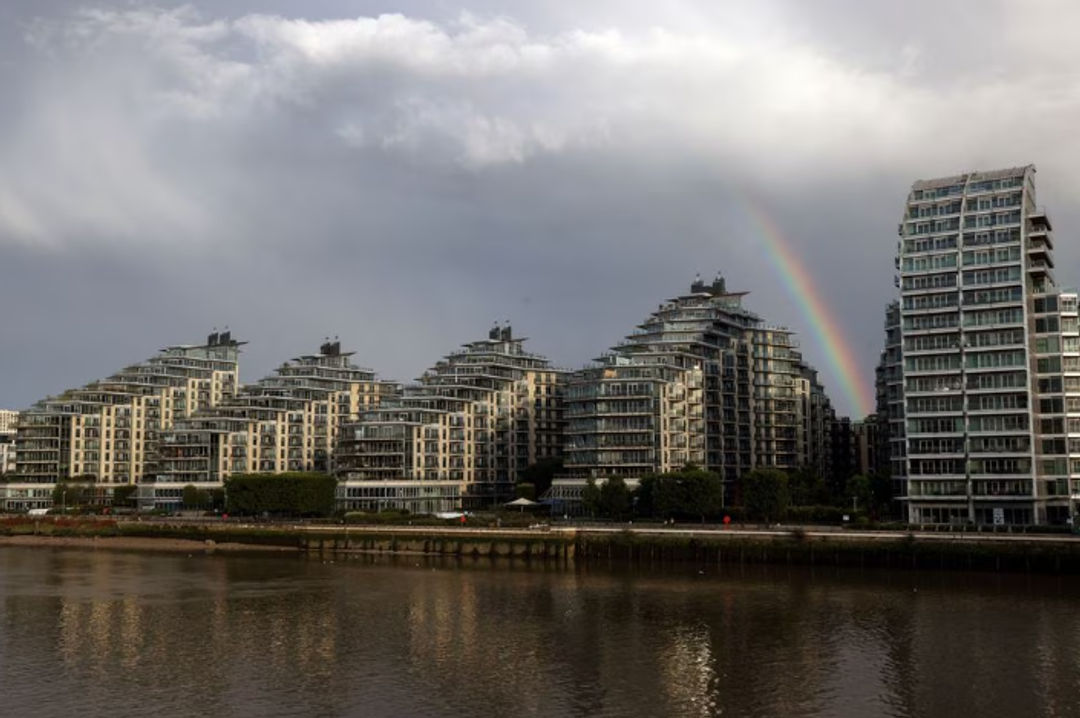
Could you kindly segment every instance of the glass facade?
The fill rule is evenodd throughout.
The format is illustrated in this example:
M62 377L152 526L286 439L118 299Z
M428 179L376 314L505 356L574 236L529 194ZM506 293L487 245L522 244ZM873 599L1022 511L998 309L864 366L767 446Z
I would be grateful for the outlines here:
M1034 167L1029 166L914 183L900 228L897 261L900 302L890 307L886 346L878 377L879 411L887 411L893 477L903 484L909 520L914 523L1062 523L1075 512L1070 496L1069 398L1080 386L1075 295L1055 286L1051 222L1035 202ZM897 367L901 367L902 383L897 383Z

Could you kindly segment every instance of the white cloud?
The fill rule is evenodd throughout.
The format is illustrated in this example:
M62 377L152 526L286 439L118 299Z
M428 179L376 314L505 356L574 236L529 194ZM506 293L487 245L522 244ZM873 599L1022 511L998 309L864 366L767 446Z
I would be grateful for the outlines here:
M0 48L0 252L20 253L28 246L76 256L124 257L132 275L160 277L161 297L190 297L194 281L203 303L168 301L165 313L229 311L233 324L262 327L287 315L298 326L315 316L386 333L427 321L424 336L379 343L373 362L400 376L419 370L498 306L500 318L532 313L537 330L576 363L604 348L573 344L613 340L639 316L613 320L614 312L648 311L651 294L678 290L669 283L719 265L753 293L750 304L770 320L801 322L776 285L727 185L753 189L817 277L844 275L821 286L860 343L867 377L879 346L880 304L890 292L892 236L903 190L913 178L1036 161L1042 188L1059 217L1080 214L1072 199L1080 189L1080 152L1070 138L1080 118L1080 84L1069 74L1079 58L1069 39L1069 3L1046 9L1003 3L974 14L962 4L935 3L932 25L918 7L883 9L864 3L830 13L794 0L785 8L680 2L634 5L621 0L564 10L530 6L530 22L478 12L447 21L400 15L323 20L254 15L226 17L226 4L206 1L207 8L84 10L29 23L25 46ZM1072 248L1062 241L1058 253L1059 275L1070 282ZM66 317L63 294L53 314L34 318L37 327ZM79 290L106 296L110 289L94 275ZM111 305L119 313L132 304L126 296ZM366 307L378 307L377 318L361 319ZM951 25L969 21L959 39ZM267 293L267 282L290 291Z
M778 180L825 166L843 168L853 163L914 167L928 150L959 158L1017 124L1038 125L1041 113L1077 112L1077 97L1070 90L1036 95L1018 107L1011 98L1027 96L1018 82L999 77L950 93L918 87L913 44L904 45L889 71L865 71L805 42L795 43L776 30L756 36L714 25L693 34L656 28L642 31L572 29L540 37L509 19L467 15L448 25L397 15L331 20L302 20L254 14L230 20L207 19L191 9L123 11L84 10L60 20L36 23L27 37L42 58L44 81L23 90L35 116L0 144L0 185L36 175L42 187L60 187L79 200L60 208L33 188L22 192L17 212L10 188L1 220L10 236L61 240L75 222L107 235L138 235L141 210L182 223L199 221L197 204L171 166L161 164L154 145L174 132L206 137L206 145L234 143L275 119L318 116L309 126L293 125L292 131L336 138L346 147L407 154L411 161L457 163L471 169L525 162L538 155L579 150L719 158ZM1029 23L1021 25L1013 44L1033 36Z

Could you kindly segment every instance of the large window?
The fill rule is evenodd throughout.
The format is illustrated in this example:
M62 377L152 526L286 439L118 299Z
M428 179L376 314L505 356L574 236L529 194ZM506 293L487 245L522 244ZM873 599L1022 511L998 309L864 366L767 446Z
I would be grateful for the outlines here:
M1027 409L1027 393L996 393L994 394L968 395L969 411L998 411Z
M959 417L948 417L946 418L910 418L907 422L908 430L909 434L920 434L963 433L963 419Z
M955 272L944 274L923 275L911 276L904 276L902 283L902 288L906 290L917 290L938 288L955 287L957 284L957 277Z
M1016 286L1014 287L1006 287L994 289L970 290L963 292L963 304L967 306L1021 301L1023 297L1023 291L1022 287Z
M906 257L903 259L902 268L904 272L919 271L929 271L950 268L955 268L957 265L957 255L953 252L941 254L933 254L925 256L915 257Z
M953 396L937 396L915 397L911 398L908 403L909 412L910 414L960 412L963 410L963 398L958 395Z
M953 307L958 306L959 296L957 292L950 292L946 293L908 296L903 297L903 306L905 310L920 310Z
M1019 262L1021 258L1021 250L1019 245L1000 247L993 247L986 249L963 251L962 256L962 266L975 266L1011 262Z
M945 312L947 313L910 316L903 317L903 325L905 330L919 330L957 327L959 319L959 314L955 312Z
M1016 307L1017 308L997 309L991 309L965 312L964 317L964 326L979 326L995 324L1011 324L1022 323L1024 318L1022 308Z
M971 433L988 432L1025 431L1029 428L1028 415L1024 414L1009 414L996 416L992 415L979 415L969 417L968 426Z
M910 475L914 476L919 475L964 475L964 461L961 457L954 459L914 459L910 460Z
M998 474L1006 475L1011 474L1029 474L1031 470L1031 462L1030 458L1008 457L998 457L994 458L978 458L970 460L969 465L971 474L993 475Z
M1021 350L1012 350L1008 351L969 352L965 356L965 367L972 369L1017 366L1023 366L1025 362L1025 352Z
M1012 265L1012 266L989 269L971 270L963 272L963 283L966 286L1007 283L1019 280L1021 273L1021 269L1019 265Z
M955 369L960 368L960 356L957 352L952 354L924 356L909 356L904 359L906 371L937 371Z
M987 230L971 232L964 232L963 237L963 242L964 246L979 246L1017 242L1020 240L1020 228L1013 228L1011 229Z

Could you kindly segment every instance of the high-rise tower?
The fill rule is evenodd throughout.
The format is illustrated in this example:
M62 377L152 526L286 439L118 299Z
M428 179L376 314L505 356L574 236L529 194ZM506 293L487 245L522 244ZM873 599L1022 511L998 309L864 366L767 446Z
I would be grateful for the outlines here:
M1069 429L1080 429L1080 338L1077 332L1077 294L1061 291L1054 282L1051 227L1046 212L1036 205L1033 165L915 182L907 199L898 248L903 375L904 457L891 456L905 461L909 521L921 523L1031 524L1063 522L1072 515L1074 498L1080 498L1080 482L1069 483L1073 467L1080 471L1080 438L1069 439Z

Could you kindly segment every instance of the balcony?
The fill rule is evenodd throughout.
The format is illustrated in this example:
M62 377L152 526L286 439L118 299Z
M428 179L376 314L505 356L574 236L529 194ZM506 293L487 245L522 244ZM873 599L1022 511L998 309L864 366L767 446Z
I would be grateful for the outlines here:
M1042 233L1052 231L1052 225L1045 207L1039 207L1028 213L1029 229L1029 233L1033 233L1037 232Z

